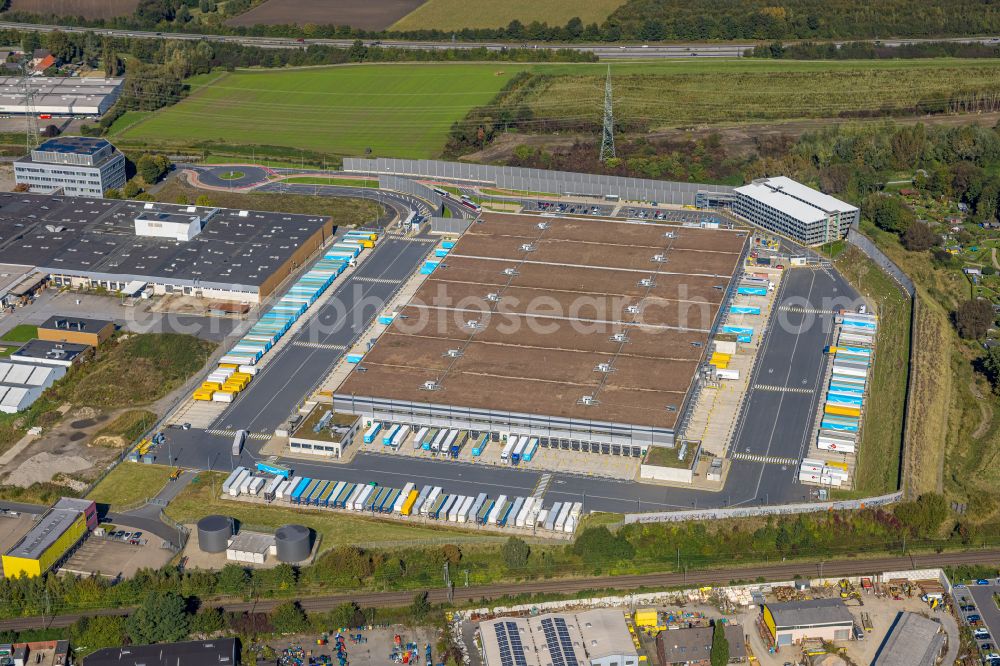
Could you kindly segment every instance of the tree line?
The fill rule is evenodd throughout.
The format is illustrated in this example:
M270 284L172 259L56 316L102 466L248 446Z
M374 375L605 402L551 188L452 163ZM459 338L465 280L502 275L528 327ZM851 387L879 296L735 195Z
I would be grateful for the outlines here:
M736 520L626 525L612 532L605 527L586 527L570 545L530 544L516 537L466 550L454 544L393 549L340 545L322 554L312 566L298 568L283 564L268 570L249 570L232 563L218 571L188 570L172 566L138 572L133 578L115 581L107 578L49 574L32 578L0 579L0 614L6 618L135 605L150 593L175 593L186 599L186 608L210 607L221 599L292 598L354 590L424 590L442 585L442 567L447 563L453 579L468 573L470 584L536 580L564 576L648 573L677 570L677 563L689 568L727 565L808 556L830 556L896 550L904 537L910 546L941 547L990 541L996 525L977 526L950 522L945 501L940 495L927 495L891 508L772 517L751 523ZM942 527L949 536L939 537Z
M889 37L933 37L995 34L1000 28L1000 11L991 0L881 0L877 3L835 0L629 0L611 14L604 22L585 24L576 16L562 26L535 21L525 24L516 19L505 26L451 30L372 31L332 24L228 26L225 20L250 8L250 0L229 0L223 4L212 0L141 0L132 14L106 19L6 11L5 20L33 23L47 23L131 30L185 31L212 34L305 38L392 38L422 40L486 40L582 42L586 41L745 40L874 39Z
M944 41L937 41L910 43L889 46L878 42L863 42L857 41L840 44L829 42L819 42L809 41L790 44L777 41L767 44L758 45L744 53L747 57L798 60L872 60L938 58L948 57L959 58L1000 58L1000 43L967 43Z

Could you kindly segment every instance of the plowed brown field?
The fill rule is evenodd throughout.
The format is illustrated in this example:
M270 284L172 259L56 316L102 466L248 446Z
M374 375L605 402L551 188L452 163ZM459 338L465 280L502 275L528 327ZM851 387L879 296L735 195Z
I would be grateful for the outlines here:
M227 25L240 26L287 24L348 25L357 28L372 30L380 30L386 28L422 4L425 0L269 0L245 13L227 21Z
M12 0L10 10L43 15L70 16L81 16L88 19L104 19L132 14L137 6L139 0Z

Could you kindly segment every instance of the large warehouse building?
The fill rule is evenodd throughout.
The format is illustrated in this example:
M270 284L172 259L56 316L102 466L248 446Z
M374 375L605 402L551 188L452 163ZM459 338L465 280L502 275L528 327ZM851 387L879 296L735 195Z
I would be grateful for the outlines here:
M27 83L32 89L32 113L66 116L77 115L96 116L103 115L118 99L124 79L118 78L78 77L35 77L27 78ZM0 77L0 114L24 114L28 112L24 91L25 79L18 76Z
M78 197L49 196L20 193L0 193L0 263L28 265L49 276L56 286L95 288L132 295L146 289L155 294L180 294L255 304L273 292L289 275L323 245L333 232L332 219L323 217Z
M749 184L735 189L735 199L732 205L733 211L753 224L788 237L805 245L819 245L843 238L850 227L858 222L860 213L858 208L785 177L781 176L756 180Z
M748 247L747 230L715 229L603 220L490 214L483 215L461 238L334 394L335 410L393 422L490 432L497 438L512 434L540 437L540 446L637 456L650 445L672 446L688 395L700 372L723 306L731 296L733 280Z
M59 192L72 196L102 197L108 189L121 189L126 184L125 156L105 139L85 137L64 137L46 140L29 155L14 161L15 183L26 185L34 192L49 193Z
M62 498L43 515L29 532L2 556L3 575L8 578L23 576L32 577L39 576L60 561L83 537L97 526L98 518L94 501L72 498Z

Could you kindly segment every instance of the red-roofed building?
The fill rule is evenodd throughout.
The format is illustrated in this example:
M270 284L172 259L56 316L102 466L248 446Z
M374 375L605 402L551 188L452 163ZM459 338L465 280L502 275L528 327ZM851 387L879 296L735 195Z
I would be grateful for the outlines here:
M49 54L38 61L34 66L34 71L40 73L51 67L56 65L56 59L54 55Z

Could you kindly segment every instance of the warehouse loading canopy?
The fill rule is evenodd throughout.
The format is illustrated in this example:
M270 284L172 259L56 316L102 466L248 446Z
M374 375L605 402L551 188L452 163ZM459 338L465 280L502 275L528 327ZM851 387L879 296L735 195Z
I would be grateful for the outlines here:
M11 296L22 298L31 295L41 287L48 280L48 274L34 273L25 278L20 282L10 289L9 294Z
M148 282L137 280L129 281L121 291L124 296L131 297L136 297L148 286Z

